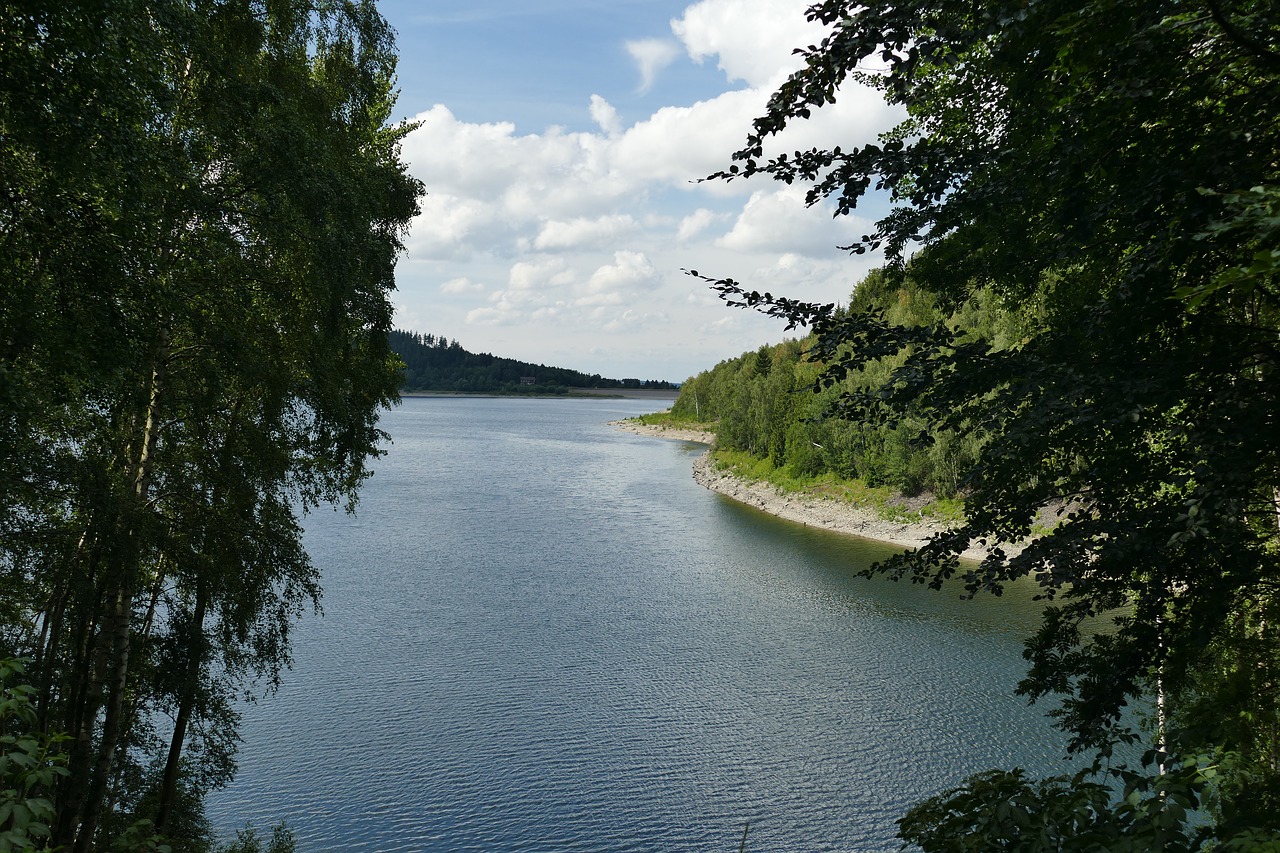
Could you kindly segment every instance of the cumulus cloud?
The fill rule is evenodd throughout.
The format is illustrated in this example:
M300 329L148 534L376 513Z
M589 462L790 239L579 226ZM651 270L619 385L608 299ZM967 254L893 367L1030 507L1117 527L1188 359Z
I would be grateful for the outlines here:
M406 245L408 257L413 260L432 259L465 259L475 251L474 236L480 230L489 231L495 220L491 206L478 199L460 197L442 193L433 193L420 201L420 212L412 221ZM490 245L492 245L492 232L490 231Z
M393 324L395 328L411 330L423 329L423 319L420 314L409 306L403 303L396 303L393 318Z
M492 204L495 217L532 219L564 213L579 213L585 208L608 208L625 187L618 185L606 162L609 140L598 133L567 133L554 127L541 134L517 135L513 123L471 123L459 121L445 106L438 105L414 118L420 125L406 137L401 149L413 175L423 181L428 191L427 204L435 196Z
M472 281L466 277L458 277L445 282L439 287L441 292L447 294L463 294L483 292L485 289L484 285Z
M607 136L612 137L618 135L622 129L622 124L617 110L602 97L596 94L592 94L590 100L590 113L593 120L597 125Z
M590 247L603 247L623 236L639 229L640 225L631 215L620 214L594 218L579 217L566 221L549 221L544 224L533 242L533 246L540 251Z
M636 331L651 326L656 323L662 323L668 320L667 315L661 312L646 312L629 308L615 314L604 322L602 329L608 332Z
M574 272L562 258L537 258L512 264L508 278L509 291L535 291L543 293L566 286L574 280Z
M731 81L740 80L755 88L775 84L783 76L801 67L801 61L791 53L795 48L814 43L823 36L823 27L807 21L804 14L811 0L703 0L687 8L683 16L671 23L673 32L680 39L691 58L699 62L713 56L717 58L717 65Z
M505 123L475 124L460 121L441 105L416 117L421 125L406 138L403 152L414 174L429 190L408 241L410 258L465 258L484 253L508 254L567 245L566 228L547 224L591 221L612 215L627 215L637 222L648 193L672 188L726 197L745 196L757 185L746 181L697 183L698 179L724 167L766 102L766 91L744 88L686 106L664 107L623 131L614 109L597 96L592 101L592 114L605 131L569 133L555 129L539 134L517 135L513 125ZM852 90L845 99L792 130L780 144L806 148L838 141L847 146L870 140L894 123L895 115L876 95Z
M436 334L467 323L476 329L472 345L520 356L508 344L525 339L529 355L548 360L558 350L578 357L600 342L599 330L608 329L609 352L642 346L641 327L661 323L681 342L679 359L710 358L708 364L780 334L770 319L729 311L704 288L676 271L683 267L767 284L773 292L823 299L848 298L852 261L835 249L868 230L851 216L832 220L830 207L806 210L801 187L787 188L764 179L698 183L698 179L727 166L780 77L796 65L790 49L818 38L803 18L806 0L703 0L690 6L671 27L690 57L715 61L728 77L746 84L701 100L673 103L626 122L603 96L581 91L583 128L521 133L512 122L467 122L441 104L416 116L419 125L403 142L404 159L429 192L406 240L409 262L401 264L398 279L407 307L396 315L428 317ZM782 149L857 145L874 140L900 118L875 93L850 86L837 101L770 144ZM648 85L677 57L669 40L627 43Z
M687 242L702 233L721 217L707 208L699 208L689 215L682 218L677 231L677 240L681 242Z
M849 244L857 236L854 231L866 225L866 221L852 215L833 218L830 204L819 204L811 208L805 206L805 190L797 186L786 186L777 190L758 190L751 195L730 231L715 242L719 247L739 251L786 253L828 256L836 253L837 246Z
M588 281L585 294L576 301L580 305L606 305L619 304L626 298L652 287L658 280L657 272L645 253L624 250L615 252L613 263L597 268Z
M490 326L511 324L523 321L524 317L492 307L475 308L468 312L464 321L469 325Z
M679 46L670 40L660 39L643 39L639 40L627 41L625 45L627 51L636 63L641 77L639 91L644 94L650 90L658 74L680 56Z
M762 112L767 101L767 92L747 89L727 92L713 99L699 101L689 106L664 107L631 127L609 147L609 160L624 175L644 175L646 180L688 190L699 188L706 191L724 194L743 194L742 183L732 185L720 183L698 185L693 182L728 165L732 152L742 145L754 117Z

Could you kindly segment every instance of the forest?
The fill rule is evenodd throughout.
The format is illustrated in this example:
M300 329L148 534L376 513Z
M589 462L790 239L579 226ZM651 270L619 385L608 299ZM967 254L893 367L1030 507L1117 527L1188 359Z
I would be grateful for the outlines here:
M718 453L738 451L776 471L775 479L814 487L826 480L857 480L860 484L911 497L955 498L963 494L962 480L977 460L986 438L981 430L933 429L924 416L908 410L891 422L846 418L831 409L850 394L869 394L884 386L904 361L904 353L882 358L850 371L839 381L814 388L825 367L813 354L816 338L808 336L749 351L688 379L682 386L671 413L675 420L713 425ZM886 322L907 327L945 326L966 339L983 342L998 352L1018 345L1034 326L1038 313L1029 304L1006 305L993 292L979 291L960 310L948 311L909 272L897 277L881 268L859 283L836 317L877 311Z
M403 392L564 395L578 389L641 388L670 390L677 386L664 380L610 379L577 371L470 352L455 339L451 341L446 337L394 329L389 334L390 348L405 364L401 386Z
M1034 780L1018 768L995 768L911 808L899 823L902 841L925 850L1280 851L1280 432L1280 121L1272 101L1280 76L1280 22L1274 3L1234 2L853 3L827 0L808 9L828 35L796 53L805 64L777 89L727 167L708 180L772 179L805 187L808 201L847 216L870 198L889 207L845 248L855 254L882 252L886 263L856 288L848 305L817 303L690 270L734 308L760 311L806 336L726 361L682 386L677 415L718 422L719 443L786 476L856 478L909 493L928 489L963 501L960 510L924 545L866 570L873 575L997 597L1011 583L1033 583L1045 605L1040 626L1025 642L1027 670L1016 692L1043 707L1086 766L1074 774ZM873 87L905 117L873 143L779 152L773 137L834 102L853 83ZM979 564L958 559L972 542L992 547Z
M422 189L399 158L405 127L390 122L396 57L392 32L372 3L283 0L264 4L176 0L46 3L0 2L0 636L0 850L286 852L294 846L288 830L249 830L220 847L204 811L205 797L235 774L239 700L267 695L290 663L291 626L320 602L320 578L301 542L301 514L322 505L351 508L383 439L377 416L396 399L400 365L387 346L395 262Z
M1018 768L995 768L911 808L899 822L903 842L933 851L1280 851L1280 141L1280 12L1261 0L906 0L894 3L821 0L806 13L825 26L713 181L784 181L840 216L881 210L844 249L884 258L843 305L817 303L692 270L732 308L762 311L797 338L726 361L682 386L677 414L716 426L721 446L803 479L835 476L909 494L928 492L959 502L940 534L867 573L990 596L1015 583L1036 584L1045 607L1017 693L1043 706L1084 766L1073 774L1034 780ZM394 267L423 191L400 156L409 126L393 122L396 58L393 34L371 0L72 0L0 0L0 850L288 853L287 830L218 845L202 806L235 773L239 698L268 694L290 662L291 626L320 603L320 577L301 543L301 514L323 506L352 510L385 438L377 419L405 384L448 391L515 390L529 375L549 393L598 378L469 353L453 340L391 333ZM904 118L874 142L779 152L775 137L844 97L849 85L871 86ZM980 564L958 559L971 542L993 546Z

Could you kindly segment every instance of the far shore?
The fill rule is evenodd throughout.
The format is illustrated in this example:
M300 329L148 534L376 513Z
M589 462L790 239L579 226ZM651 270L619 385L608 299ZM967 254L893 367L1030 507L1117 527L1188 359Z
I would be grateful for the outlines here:
M708 453L702 453L693 463L693 478L701 485L729 498L778 517L802 524L910 549L918 548L943 528L922 517L920 522L905 523L883 519L875 511L823 496L782 492L767 482L752 482L715 468ZM635 434L711 445L715 437L713 433L642 424L632 419L610 422L615 428ZM987 555L986 549L973 547L961 556L967 559L980 560Z
M520 399L535 398L542 399L599 398L652 400L658 402L674 402L679 392L674 389L590 388L573 388L563 393L513 393L426 391L403 391L398 394L401 398L422 397L509 398Z

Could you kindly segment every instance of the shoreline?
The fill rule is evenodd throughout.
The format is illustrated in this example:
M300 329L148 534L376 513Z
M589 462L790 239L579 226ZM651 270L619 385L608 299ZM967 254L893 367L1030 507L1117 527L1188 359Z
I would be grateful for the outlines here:
M608 425L622 431L638 435L712 445L716 435L712 432L643 424L632 419L609 421Z
M563 393L508 393L486 392L420 391L398 391L399 398L466 398L489 399L640 399L658 402L671 402L676 399L677 391L664 389L637 389L619 388L599 389L573 388Z
M701 453L693 463L693 479L700 485L726 497L777 517L801 524L909 549L919 548L931 536L945 528L928 522L908 523L886 520L877 513L842 501L819 496L780 492L771 484L761 481L752 482L715 468L708 453ZM713 444L714 433L646 425L631 421L612 421L609 426L637 435L707 444ZM979 561L988 555L984 547L971 547L960 556L965 559Z

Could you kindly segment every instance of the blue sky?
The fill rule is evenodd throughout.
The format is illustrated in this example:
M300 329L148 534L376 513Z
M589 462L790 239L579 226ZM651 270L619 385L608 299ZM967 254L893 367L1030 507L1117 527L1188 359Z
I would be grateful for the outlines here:
M581 131L595 128L584 106L597 91L631 119L640 120L667 103L715 96L724 90L724 78L714 65L675 61L656 77L649 91L641 93L638 65L625 48L626 41L671 40L670 20L681 15L688 3L653 0L611 0L513 3L508 1L424 2L420 0L381 0L379 7L396 29L400 46L400 117L408 117L444 102L459 119L475 122L514 121L522 132L538 132L554 124Z
M469 349L612 376L679 381L728 357L784 337L780 323L724 307L705 286L680 271L691 268L801 298L841 302L878 258L850 256L836 249L867 230L855 216L833 219L828 208L805 209L801 190L765 181L701 184L695 180L728 164L772 90L796 67L791 49L822 37L804 18L806 3L793 0L704 0L694 3L653 0L533 0L529 2L380 0L379 8L399 33L399 117L421 123L405 141L403 156L428 193L398 269L397 325L458 340ZM899 118L871 92L850 89L839 102L779 143L787 149L871 141Z

